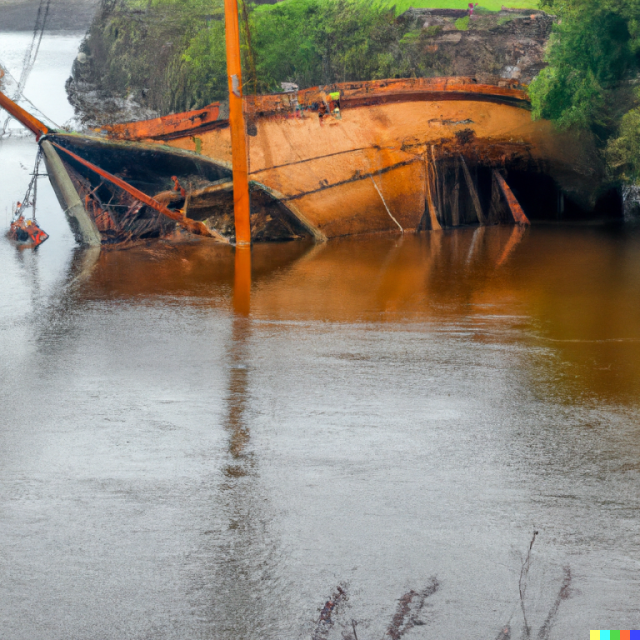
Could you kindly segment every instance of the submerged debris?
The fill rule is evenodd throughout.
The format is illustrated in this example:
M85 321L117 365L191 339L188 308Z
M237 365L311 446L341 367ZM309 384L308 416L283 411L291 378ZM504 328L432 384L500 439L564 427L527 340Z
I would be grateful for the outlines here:
M328 634L334 623L332 616L337 607L345 603L348 599L346 585L341 586L339 584L336 589L325 603L323 607L320 611L320 615L317 621L315 631L311 640L323 640Z
M49 237L47 233L43 231L35 221L31 219L25 220L24 216L19 216L18 219L13 221L7 234L10 239L19 243L36 247L43 243Z
M425 624L419 617L425 604L426 599L435 593L439 589L440 585L436 577L432 577L429 584L421 591L410 590L400 598L395 612L387 628L384 638L391 638L391 640L399 640L415 626L421 626ZM349 599L345 585L337 587L335 591L325 603L318 618L312 640L324 640L337 621L338 614L342 612L342 607ZM342 640L359 640L357 630L358 622L353 619L342 625Z
M435 575L429 584L426 588L419 592L412 590L406 593L399 599L396 611L387 630L386 635L393 640L398 640L401 638L416 625L420 626L425 623L418 618L428 597L436 593L440 585Z

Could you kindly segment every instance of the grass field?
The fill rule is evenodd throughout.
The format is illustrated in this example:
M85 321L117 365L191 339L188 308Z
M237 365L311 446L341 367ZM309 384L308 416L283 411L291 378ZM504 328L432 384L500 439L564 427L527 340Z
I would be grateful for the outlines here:
M397 13L402 13L411 7L418 8L441 8L464 9L468 8L469 0L373 0L383 6L395 6ZM500 10L503 5L508 8L527 9L539 9L539 4L538 0L473 0L478 2L478 6L493 11Z

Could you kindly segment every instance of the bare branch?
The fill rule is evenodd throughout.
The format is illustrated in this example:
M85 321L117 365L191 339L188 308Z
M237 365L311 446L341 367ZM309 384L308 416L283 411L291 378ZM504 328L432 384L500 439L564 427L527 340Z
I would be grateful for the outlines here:
M334 624L332 616L337 607L348 600L348 596L344 587L339 585L331 596L329 600L326 601L324 606L320 612L320 615L317 621L315 631L311 640L321 640L328 635L330 629Z
M555 621L561 603L570 597L571 593L570 584L571 586L572 578L571 571L569 566L564 566L564 578L558 594L551 609L538 633L538 640L548 640L552 626Z
M531 629L526 617L525 598L528 574L530 566L532 548L539 531L534 530L528 551L522 566L519 581L519 587L520 601L524 622L523 639L529 640L531 633Z

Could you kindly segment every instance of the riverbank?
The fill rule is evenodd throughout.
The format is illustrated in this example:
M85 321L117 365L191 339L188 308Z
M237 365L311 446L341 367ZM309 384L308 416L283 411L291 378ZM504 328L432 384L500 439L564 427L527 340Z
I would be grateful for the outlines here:
M338 82L400 77L472 76L480 82L529 83L545 65L544 55L554 18L541 11L524 10L476 11L470 20L468 11L449 9L412 9L395 18L393 12L362 5L328 4L318 0L289 0L274 6L257 8L251 15L251 49L245 37L246 88L263 94L278 90L282 81L294 82L302 88ZM206 15L196 1L178 5L162 2L143 8L129 0L112 3L102 3L90 28L67 89L81 121L90 126L126 119L137 119L203 107L214 101L226 101L227 91L224 28L220 6L214 4Z

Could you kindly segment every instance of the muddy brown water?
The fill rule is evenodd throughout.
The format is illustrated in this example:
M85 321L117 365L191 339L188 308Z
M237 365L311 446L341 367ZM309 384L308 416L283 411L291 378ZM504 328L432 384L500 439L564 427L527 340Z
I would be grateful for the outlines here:
M250 273L232 249L202 242L172 246L159 243L103 254L76 249L54 197L43 180L39 220L52 237L36 251L21 250L0 239L0 637L14 640L86 638L338 639L429 638L467 638L526 637L520 591L531 638L585 638L591 628L637 628L640 581L640 233L632 228L537 226L525 231L501 227L341 240L319 245L296 243L255 246ZM11 138L0 143L1 213L23 195L35 149L31 140ZM534 529L538 530L527 576L520 577Z

